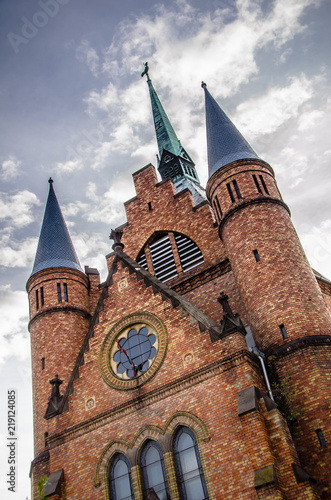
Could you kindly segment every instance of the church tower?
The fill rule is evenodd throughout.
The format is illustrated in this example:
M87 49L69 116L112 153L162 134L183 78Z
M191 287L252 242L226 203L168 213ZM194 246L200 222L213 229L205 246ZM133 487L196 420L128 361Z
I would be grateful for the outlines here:
M45 451L45 443L48 433L48 413L52 413L59 402L56 397L59 385L63 382L61 389L65 388L71 373L90 319L89 288L89 280L87 275L83 272L73 245L59 205L53 186L53 180L49 179L49 191L33 269L27 283L27 290L29 298L30 317L29 328L31 339L34 419L34 449L36 457ZM55 396L45 405L51 394Z
M322 477L326 485L331 467L331 457L324 445L325 434L331 439L330 389L324 390L331 385L330 362L331 317L320 288L305 255L290 218L290 211L282 199L276 183L272 168L257 155L212 97L203 82L205 96L209 176L207 187L207 195L218 217L218 232L226 250L257 346L266 354L275 367L278 375L278 390L283 392L293 418L297 423L296 434L298 449L302 451L302 464L314 476ZM320 381L314 384L315 377Z
M205 86L209 176L206 192L201 186L193 162L180 143L151 82L145 67L159 152L158 171L151 163L132 174L137 195L124 203L127 221L110 233L114 243L107 258L108 276L101 284L96 270L86 267L82 271L50 179L49 193L34 266L28 282L32 355L35 453L31 469L34 499L38 497L38 481L47 475L43 493L51 500L208 500L254 498L326 500L330 497L330 376L331 318L322 295L331 297L331 282L324 281L322 294L292 226L288 207L281 198L271 166L261 160L211 96ZM251 329L256 344L245 341ZM292 437L287 423L296 422ZM270 389L268 372L274 383Z

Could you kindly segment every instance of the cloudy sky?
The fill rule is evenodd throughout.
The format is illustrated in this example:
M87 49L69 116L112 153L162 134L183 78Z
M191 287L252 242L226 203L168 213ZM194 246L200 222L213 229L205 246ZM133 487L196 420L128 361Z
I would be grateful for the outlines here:
M28 313L25 283L31 271L48 191L47 179L51 176L82 265L97 266L105 278L105 255L112 248L108 236L111 228L125 222L123 202L135 195L131 174L150 162L154 163L157 149L146 82L140 76L145 61L149 61L151 78L182 143L195 162L202 184L206 184L207 174L203 92L199 84L204 80L210 91L260 156L272 165L285 201L289 204L295 225L312 266L331 279L331 207L329 166L331 158L330 133L330 31L331 3L327 0L190 0L165 1L135 0L0 0L1 71L0 84L1 119L0 126L0 312L2 321L0 341L1 407L0 434L2 451L7 438L6 415L6 393L11 388L17 389L18 407L17 415L19 472L17 493L9 495L14 499L30 498L28 471L33 454L32 445L30 350L27 328ZM1 451L1 492L3 498L9 498L6 485L7 454Z

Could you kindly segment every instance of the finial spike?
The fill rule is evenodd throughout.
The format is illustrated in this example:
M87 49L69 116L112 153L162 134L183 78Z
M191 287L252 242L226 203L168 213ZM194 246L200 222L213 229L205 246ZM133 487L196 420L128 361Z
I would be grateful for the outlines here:
M48 181L51 185L53 182L54 182L52 178L50 177Z
M204 88L208 87L207 86L207 85L203 80L201 83L201 87Z

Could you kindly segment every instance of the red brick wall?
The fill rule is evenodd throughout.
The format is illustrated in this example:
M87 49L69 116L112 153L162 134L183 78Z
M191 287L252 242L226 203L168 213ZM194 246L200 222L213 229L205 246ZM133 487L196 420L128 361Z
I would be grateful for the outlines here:
M242 192L243 198L232 203L224 186L232 173L230 166L221 171L210 180L207 191L214 197L217 195L226 205L228 212L224 214L224 220L221 224L221 234L241 296L256 343L263 350L271 350L285 343L302 336L327 334L331 332L331 317L293 226L286 208L282 205L272 201L277 199L266 196L262 203L253 203L261 198L251 177L251 171L256 167L248 161L234 163L233 168L234 174ZM271 183L272 177L268 174L268 187L269 193L280 199L276 185ZM289 339L284 342L279 326L284 323ZM261 260L257 263L253 253L254 249L258 251Z
M43 417L47 408L47 401L51 394L52 385L48 382L57 374L63 381L61 392L65 388L70 376L89 323L88 278L81 272L65 268L56 269L41 271L29 279L27 286L30 308L30 323L29 327L31 338L32 371L33 389L34 427L34 437L35 457L44 449L44 434L48 428L47 422ZM36 309L36 289L40 290L41 285L44 289L44 305ZM68 302L64 301L63 288L63 283L67 283L68 293ZM57 283L61 283L62 301L58 302ZM42 358L44 358L45 368L42 370Z

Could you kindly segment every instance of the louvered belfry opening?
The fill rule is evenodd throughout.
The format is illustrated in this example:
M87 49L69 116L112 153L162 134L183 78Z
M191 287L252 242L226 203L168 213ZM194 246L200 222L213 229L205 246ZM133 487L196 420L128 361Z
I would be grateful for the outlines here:
M145 246L142 252L138 258L138 263L145 269L153 273L160 281L165 282L179 275L180 273L185 272L203 263L204 259L201 251L194 241L182 234L178 233L167 232L158 234L149 244ZM146 253L149 253L150 259L146 258Z

